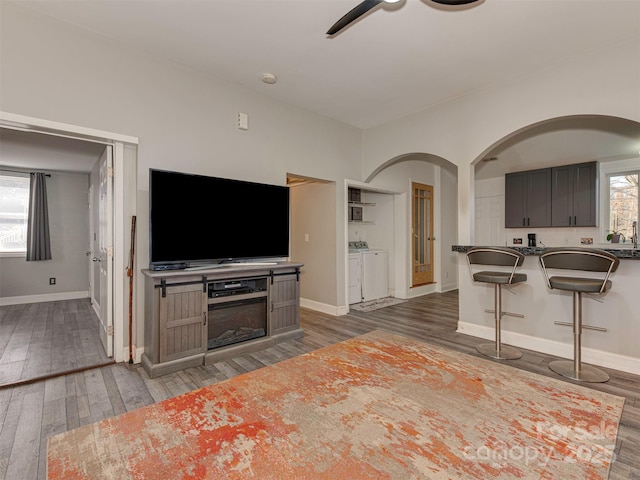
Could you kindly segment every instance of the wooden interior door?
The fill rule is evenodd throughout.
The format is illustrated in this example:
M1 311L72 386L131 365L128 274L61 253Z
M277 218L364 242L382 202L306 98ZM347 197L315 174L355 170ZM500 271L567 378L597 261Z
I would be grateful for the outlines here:
M434 279L433 271L434 269L433 246L435 239L433 228L433 187L431 186L412 182L412 260L413 264L412 275L412 287L433 283Z

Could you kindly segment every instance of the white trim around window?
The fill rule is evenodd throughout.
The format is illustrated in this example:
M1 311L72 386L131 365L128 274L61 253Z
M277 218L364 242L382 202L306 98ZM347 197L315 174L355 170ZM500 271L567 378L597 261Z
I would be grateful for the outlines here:
M609 189L610 183L609 177L627 173L640 173L640 157L616 161L600 162L599 174L600 196L599 206L600 212L600 236L602 242L606 242L606 237L608 233L610 222L610 193Z

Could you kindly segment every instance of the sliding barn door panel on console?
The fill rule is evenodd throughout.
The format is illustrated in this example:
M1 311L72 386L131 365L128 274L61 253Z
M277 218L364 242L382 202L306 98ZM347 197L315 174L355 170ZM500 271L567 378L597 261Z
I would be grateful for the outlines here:
M187 285L183 286L167 286L166 295L159 298L160 344L160 362L165 362L202 353L203 349L203 326L206 322L207 308L206 297L203 293L203 288L199 285Z

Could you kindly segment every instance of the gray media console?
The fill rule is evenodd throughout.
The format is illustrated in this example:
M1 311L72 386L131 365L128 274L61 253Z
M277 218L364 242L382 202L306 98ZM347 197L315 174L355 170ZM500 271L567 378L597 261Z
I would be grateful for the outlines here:
M211 363L263 349L285 340L301 337L304 333L300 328L299 316L300 270L303 264L291 262L279 262L274 264L236 264L223 267L201 268L189 271L160 271L142 270L145 277L145 334L142 364L151 378L186 368Z

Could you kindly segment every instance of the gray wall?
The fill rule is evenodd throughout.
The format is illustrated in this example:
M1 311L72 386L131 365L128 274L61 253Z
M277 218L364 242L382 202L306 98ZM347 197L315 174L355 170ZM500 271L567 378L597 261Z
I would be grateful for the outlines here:
M336 253L336 185L333 181L329 183L312 183L291 188L291 255L294 260L304 263L301 286L301 297L305 299L312 299L316 302L329 305L335 305L336 267L335 263ZM308 234L308 242L304 239Z
M138 215L136 259L137 271L148 267L148 168L159 168L284 185L287 172L334 181L359 178L362 131L354 127L274 101L256 91L214 79L194 70L127 49L55 20L43 18L7 2L0 2L0 54L3 64L12 66L0 70L0 110L45 119L137 137L139 141L135 171L125 177L132 192L126 207ZM333 283L323 283L325 290L307 293L334 305L344 303L344 275L336 275L335 260L318 264L320 278L331 278ZM136 283L136 316L138 320L137 337L141 338L143 307L143 278L139 274ZM236 125L237 112L247 112L250 118L248 131L237 130ZM333 228L338 230L332 241L344 238L344 223L341 217ZM215 219L203 215L203 227ZM126 265L116 266L116 275L121 274ZM128 232L130 219L128 214L123 230Z
M53 173L47 179L47 188L51 239L52 259L47 261L27 262L24 257L10 257L0 258L0 298L23 296L34 296L72 292L79 293L88 292L88 263L86 253L89 243L89 231L88 194L89 176L85 174ZM56 285L49 285L49 277L56 277Z

